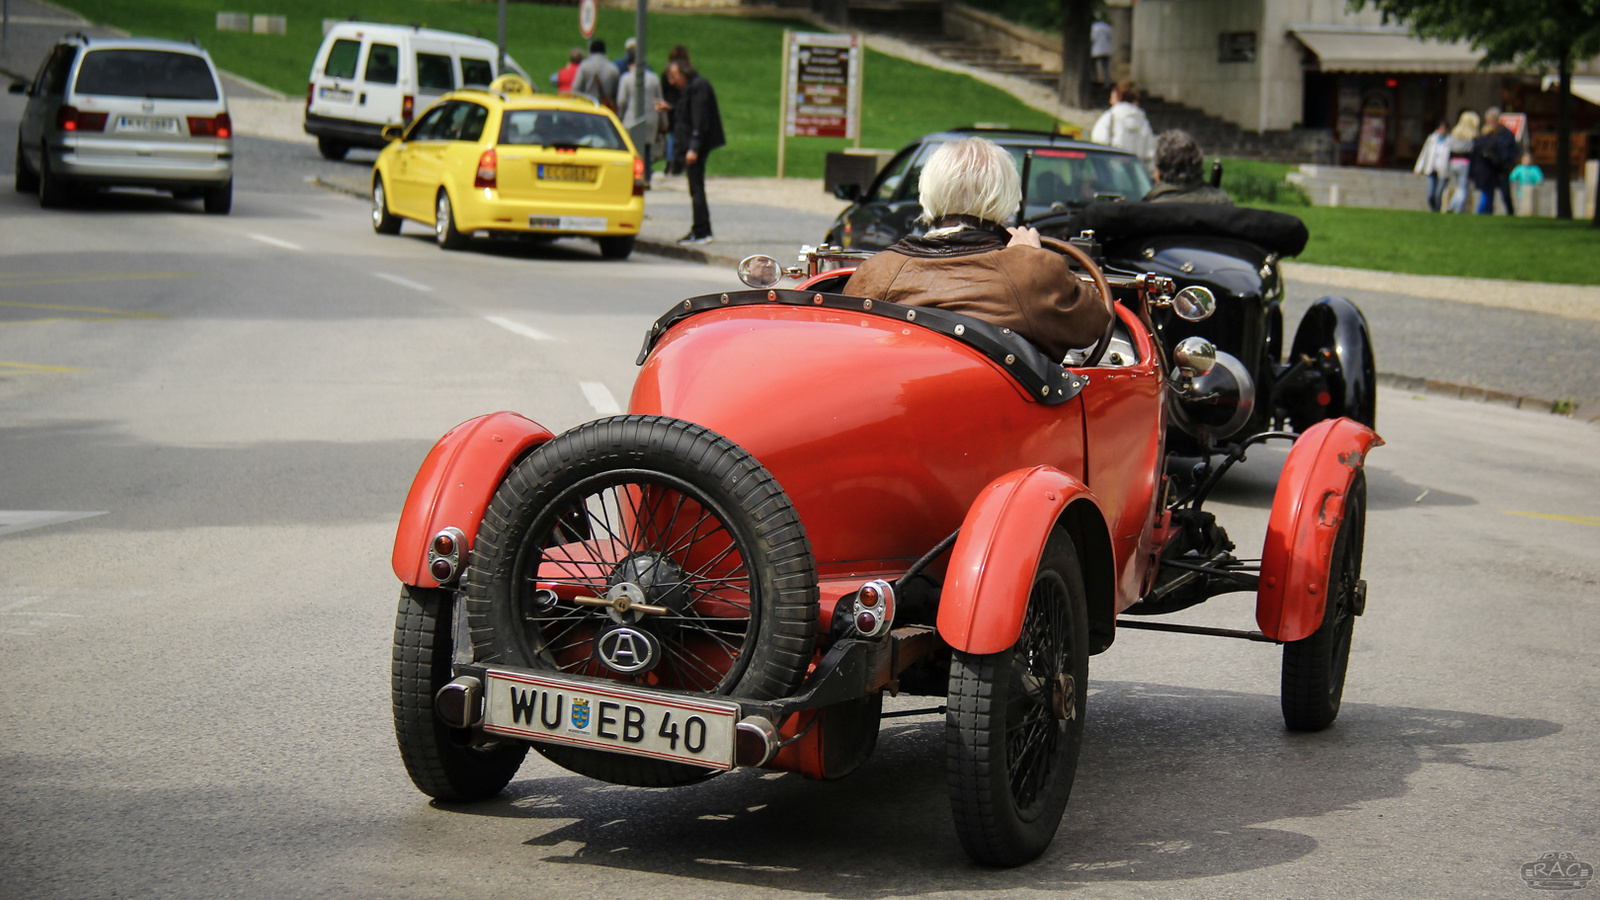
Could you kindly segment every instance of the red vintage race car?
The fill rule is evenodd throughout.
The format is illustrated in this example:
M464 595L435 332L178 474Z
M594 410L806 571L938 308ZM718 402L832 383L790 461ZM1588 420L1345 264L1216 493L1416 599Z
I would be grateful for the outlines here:
M1204 472L1169 478L1163 449L1170 395L1181 395L1207 367L1207 343L1196 336L1179 345L1167 363L1149 328L1149 309L1182 303L1159 276L1112 282L1074 245L1046 240L1078 263L1115 311L1109 331L1078 365L1062 365L1013 332L958 314L834 293L850 270L811 271L796 289L761 288L689 298L649 328L627 414L590 422L559 435L511 411L471 419L441 438L421 467L405 504L392 559L402 586L393 657L393 700L399 747L410 777L424 793L447 802L487 799L508 785L530 747L567 769L613 783L661 787L694 783L736 767L764 767L826 780L846 776L873 752L886 691L943 698L951 805L959 838L970 856L988 865L1019 865L1040 855L1055 835L1072 787L1085 724L1089 657L1111 647L1119 627L1159 627L1271 641L1283 645L1282 711L1290 729L1321 730L1338 714L1354 617L1362 613L1363 460L1378 436L1349 418L1321 422L1297 437L1281 475L1260 560L1242 559L1202 502L1225 470L1274 431L1251 438ZM1222 631L1140 620L1231 591L1255 591L1259 631ZM775 265L763 257L747 269L749 283L776 284Z

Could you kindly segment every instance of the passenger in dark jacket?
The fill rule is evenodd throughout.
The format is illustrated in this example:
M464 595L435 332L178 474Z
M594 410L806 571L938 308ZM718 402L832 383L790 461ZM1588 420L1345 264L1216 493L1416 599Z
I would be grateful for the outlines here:
M679 91L679 99L673 110L674 153L680 154L688 180L693 210L692 230L679 242L702 244L712 241L712 232L704 184L706 161L710 153L727 143L713 86L684 59L669 63L666 80Z
M1505 214L1515 215L1511 194L1509 176L1520 155L1516 139L1506 127L1500 123L1500 109L1491 107L1484 114L1483 133L1473 141L1469 173L1473 184L1481 191L1477 214L1492 214L1494 196L1497 191L1502 198Z
M1143 199L1148 202L1172 202L1232 205L1231 197L1222 189L1206 183L1203 179L1203 154L1194 139L1186 132L1174 129L1162 133L1156 140L1155 159L1155 171L1157 183Z

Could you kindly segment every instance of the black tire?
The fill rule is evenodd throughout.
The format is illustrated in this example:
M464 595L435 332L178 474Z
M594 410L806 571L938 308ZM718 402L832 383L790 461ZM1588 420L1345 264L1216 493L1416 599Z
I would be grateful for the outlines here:
M392 214L388 208L385 185L381 176L374 176L371 199L372 203L371 217L374 231L380 234L393 235L400 233L403 219Z
M609 260L626 260L634 250L636 240L635 236L618 236L616 237L606 237L597 239L602 257Z
M698 425L658 416L621 416L589 422L543 445L516 466L494 495L477 536L462 584L476 659L580 675L621 678L597 658L593 638L613 624L610 610L563 600L545 609L533 602L534 581L597 597L625 581L643 586L649 602L673 610L668 615L632 613L634 628L647 631L661 644L660 662L633 681L695 693L769 700L791 694L804 677L814 649L818 614L816 571L809 542L794 508L771 474L735 443ZM538 743L538 752L574 772L614 783L657 787L693 783L716 773L703 767ZM633 529L631 524L648 520L654 527Z
M956 829L964 849L976 862L993 866L1017 866L1037 858L1049 846L1057 830L1071 792L1081 747L1086 707L1089 645L1085 590L1077 555L1069 536L1057 529L1050 537L1035 576L1021 635L1013 647L995 654L976 655L952 652L946 722L947 779Z
M406 770L419 791L442 801L476 801L496 795L512 780L526 754L527 746L514 741L473 748L471 731L449 728L434 712L434 697L439 688L451 680L451 594L445 590L402 587L396 622L392 663L392 699L397 742Z
M321 155L326 159L333 161L340 161L345 158L350 148L349 143L325 137L318 137L318 148Z
M1358 473L1350 488L1343 520L1333 546L1322 623L1308 638L1284 644L1281 695L1281 705L1286 726L1291 730L1313 732L1329 727L1339 714L1350 654L1354 620L1364 603L1365 584L1360 580L1366 500L1364 474Z
M68 199L70 193L68 185L51 172L48 148L41 146L41 163L38 175L38 196L41 207L52 208L64 205Z
M15 165L15 190L19 193L29 194L37 192L39 188L39 180L38 175L29 165L25 157L20 137L16 148Z
M447 191L441 188L436 196L436 213L435 228L436 242L441 249L450 250L459 250L466 246L468 237L457 228L453 213L453 207Z
M231 211L233 192L233 187L231 179L223 185L205 188L203 196L203 207L206 214L225 215Z

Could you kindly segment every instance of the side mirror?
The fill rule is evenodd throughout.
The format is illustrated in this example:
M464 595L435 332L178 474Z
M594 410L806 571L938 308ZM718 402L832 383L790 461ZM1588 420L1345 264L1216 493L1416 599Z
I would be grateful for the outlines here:
M1172 301L1173 312L1184 321L1195 322L1206 320L1214 313L1216 306L1216 299L1212 291L1201 285L1192 285L1178 292Z
M1216 363L1216 349L1209 340L1195 335L1181 340L1174 349L1172 355L1175 371L1187 380L1209 373Z
M28 93L28 85L24 82L17 81L11 83L8 87L8 93L20 95Z
M856 184L839 184L834 187L833 192L835 197L839 199L854 202L859 201L861 190L860 185Z
M404 131L404 125L400 123L391 123L383 126L381 130L381 135L383 139L389 142L397 141L401 139Z
M767 289L775 285L781 280L783 273L782 269L774 258L764 255L753 255L741 261L737 270L739 279L748 286L757 289Z

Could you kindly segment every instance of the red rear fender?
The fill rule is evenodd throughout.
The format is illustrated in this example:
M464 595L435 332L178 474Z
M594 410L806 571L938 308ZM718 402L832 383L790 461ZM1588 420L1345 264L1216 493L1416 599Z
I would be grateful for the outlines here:
M1279 478L1262 555L1257 605L1257 622L1263 634L1279 641L1296 641L1310 636L1322 622L1333 544L1344 516L1346 496L1370 449L1384 442L1372 429L1345 417L1320 422L1303 433L1294 444Z
M1089 608L1110 610L1114 573L1099 571L1114 564L1108 554L1084 554L1084 545L1110 547L1098 502L1080 480L1047 465L1010 472L988 485L970 507L953 548L936 620L940 636L954 648L972 654L992 654L1012 646L1019 636L1033 582L1050 530L1068 516L1081 528L1094 528L1093 539L1078 546L1086 584L1095 596L1089 597ZM1067 515L1078 503L1088 506L1083 515Z
M421 587L439 586L429 574L425 565L429 541L441 529L452 526L463 531L469 549L491 497L512 466L533 448L555 437L547 428L512 412L500 412L468 420L447 433L436 443L420 467L407 496L398 527L392 559L393 572L405 584Z

